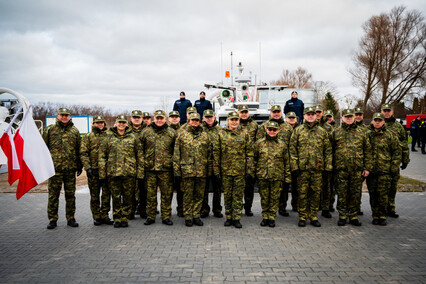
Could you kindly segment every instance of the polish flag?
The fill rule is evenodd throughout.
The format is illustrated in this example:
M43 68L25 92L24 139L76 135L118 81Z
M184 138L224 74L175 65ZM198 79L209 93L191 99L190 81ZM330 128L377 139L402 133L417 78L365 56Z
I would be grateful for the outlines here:
M8 170L8 181L11 186L16 180L20 178L21 174L20 167L14 141L13 140L13 135L10 127L14 121L14 119L13 119L10 125L3 134L1 138L0 139L0 144L2 149L4 153L7 158Z
M15 134L14 140L21 173L17 189L16 196L18 200L28 191L37 185L43 182L55 174L54 165L50 153L37 128L32 116L32 106L30 106L24 116L19 128Z

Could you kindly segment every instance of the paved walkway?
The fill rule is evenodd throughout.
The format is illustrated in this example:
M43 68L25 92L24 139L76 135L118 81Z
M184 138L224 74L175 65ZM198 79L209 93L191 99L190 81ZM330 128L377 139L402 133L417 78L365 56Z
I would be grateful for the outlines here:
M401 175L407 177L418 180L424 182L426 182L426 155L422 154L420 149L416 147L417 151L419 152L411 152L410 150L410 162L407 167L406 169L401 171ZM411 145L409 145L409 146L411 150Z
M205 227L184 227L184 220L173 215L174 224L171 228L158 222L148 227L138 218L130 223L127 229L103 225L98 227L93 226L89 209L89 194L80 192L77 196L77 220L80 224L79 228L68 228L64 219L64 198L61 194L59 227L54 230L46 230L47 221L46 212L47 194L27 194L17 202L14 194L0 194L0 283L104 283L165 282L221 283L225 282L298 283L426 283L426 193L397 193L398 219L391 219L386 227L372 226L367 194L363 194L363 209L366 215L361 217L364 226L357 228L352 226L338 227L336 212L331 220L320 217L323 226L319 229L309 226L302 228L297 227L297 218L293 211L290 217L277 217L277 228L263 228L258 225L261 221L259 195L255 195L254 217L242 217L243 230L223 226L224 219L211 217L204 219Z

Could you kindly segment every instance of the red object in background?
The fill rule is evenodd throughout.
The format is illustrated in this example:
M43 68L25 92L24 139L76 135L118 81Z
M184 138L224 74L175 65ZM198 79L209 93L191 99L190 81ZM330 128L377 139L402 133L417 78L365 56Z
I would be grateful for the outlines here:
M419 115L421 119L422 120L426 118L426 114L411 114L406 116L406 128L409 129L411 128L411 123L414 119L415 120Z

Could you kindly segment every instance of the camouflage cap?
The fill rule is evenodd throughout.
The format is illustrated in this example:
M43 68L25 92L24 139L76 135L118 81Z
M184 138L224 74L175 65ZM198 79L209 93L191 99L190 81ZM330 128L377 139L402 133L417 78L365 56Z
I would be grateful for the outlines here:
M316 105L315 108L315 112L323 112L323 108L322 105Z
M383 104L381 108L381 110L393 110L393 106L390 104Z
M343 117L348 116L353 116L354 114L352 109L345 109L342 111L342 115Z
M249 109L247 105L240 105L238 106L238 110L239 112L244 111L249 111Z
M154 113L154 118L161 117L166 117L166 114L164 110L156 110Z
M235 111L231 111L233 112L229 112L227 118L230 119L235 118L239 118L239 116L237 112Z
M142 111L138 110L133 110L131 114L132 117L142 117Z
M189 114L195 112L197 112L197 109L194 107L189 107L186 109L186 113Z
M102 115L95 115L93 119L93 122L105 122L104 116Z
M151 116L149 112L143 112L142 117L143 118L150 118Z
M304 114L311 113L315 113L315 108L313 107L306 107L304 110Z
M170 111L169 113L169 117L174 116L180 116L179 112L177 111Z
M286 114L286 118L296 118L297 117L295 113L296 112L289 112Z
M127 120L127 116L123 114L121 114L116 117L116 122L128 122Z
M266 128L272 128L279 129L279 126L277 122L275 121L268 121L266 124Z
M333 110L326 110L325 115L328 116L333 117L334 115L332 111Z
M383 114L381 113L374 113L372 118L373 120L378 119L384 120L385 119Z
M280 105L273 105L271 108L271 112L276 111L281 111L282 110Z
M57 114L65 114L70 115L70 113L69 109L65 108L60 108L59 110L58 108Z
M215 116L215 114L213 110L209 109L205 110L204 109L203 116L206 117L211 117Z
M355 107L353 110L355 114L363 114L363 109L360 107Z
M200 116L199 113L195 112L196 113L190 113L189 118L191 120L200 120Z

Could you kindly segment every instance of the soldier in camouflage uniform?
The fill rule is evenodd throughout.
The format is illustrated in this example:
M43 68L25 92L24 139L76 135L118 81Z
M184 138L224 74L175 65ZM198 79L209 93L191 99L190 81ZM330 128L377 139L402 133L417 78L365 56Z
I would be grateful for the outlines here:
M213 173L213 165L209 164L208 173L206 181L206 187L205 187L203 203L201 211L201 218L205 218L209 216L210 209L209 202L209 187L211 182L213 190L213 198L212 211L215 217L219 218L223 217L222 211L221 200L221 180L216 177ZM216 120L215 113L211 110L205 110L203 113L203 121L202 126L204 130L209 136L210 140L213 145L218 142L219 137L219 133L221 130L221 128ZM213 152L211 158L213 160Z
M99 154L99 176L102 181L108 179L108 184L111 191L113 203L113 216L115 228L124 227L128 227L128 223L132 208L132 198L136 185L136 179L143 179L144 175L142 164L143 161L139 141L128 126L127 116L122 114L117 116L115 126L110 129L111 134L103 141Z
M334 117L334 114L332 110L326 110L325 114L326 120L327 123L332 126L333 130L337 127L336 124Z
M391 184L392 176L398 174L401 157L401 149L398 138L389 131L385 125L384 117L382 113L375 113L373 116L373 123L368 129L367 135L368 135L372 148L373 162L373 166L370 174L367 178L367 185L370 197L370 202L373 220L371 224L385 226L387 223L388 192Z
M145 179L147 190L147 213L148 217L144 225L151 225L155 222L157 203L157 188L160 187L161 197L161 215L162 223L168 225L173 225L171 219L171 206L173 185L172 176L173 167L172 160L175 140L176 138L176 131L169 127L166 121L166 113L162 110L157 110L154 114L154 121L142 134L141 141L141 145L144 157L144 163Z
M152 122L151 118L152 118L150 113L148 112L143 112L142 117L143 121L147 124L145 125L150 125Z
M329 187L330 189L331 176L332 176L331 172L330 174L324 172L323 175L323 188L321 192L320 207L322 211L321 215L326 218L330 218L332 217L329 211L331 197ZM316 118L319 123L319 126L326 130L330 136L333 129L326 121L328 120L324 117L323 113L324 114L322 105L317 105L315 106L314 106L316 113Z
M98 166L100 146L107 136L107 130L105 120L102 115L95 115L93 122L92 131L84 136L81 142L80 153L81 160L86 171L91 198L90 205L91 210L94 221L94 225L98 226L104 224L112 225L113 222L108 215L111 208L110 204L111 200L111 194L107 183L101 183L99 177L99 170ZM101 193L101 188L102 190L102 196Z
M397 121L393 115L394 113L392 105L388 104L383 104L381 110L381 112L384 116L387 129L389 130L399 139L400 143L402 156L400 161L401 165L401 170L405 169L410 161L409 156L410 152L409 151L407 136L403 126ZM399 216L395 211L395 201L397 186L400 177L400 173L398 169L398 172L394 175L392 177L390 188L388 195L388 216L394 218L398 218Z
M237 112L233 111L228 114L227 125L219 134L218 142L214 144L213 152L214 164L213 170L218 179L222 176L222 181L224 190L225 210L226 220L224 226L230 226L233 224L235 228L242 228L240 221L242 213L244 188L245 188L245 181L249 176L253 177L254 173L253 162L253 147L248 133L239 127L239 117Z
M173 189L176 190L176 194L177 206L176 208L178 217L184 217L183 210L183 193L181 189L181 182L179 178L177 178L173 177ZM180 116L178 111L170 111L169 114L168 120L167 122L170 128L174 129L177 133L179 131L180 127ZM172 192L172 201L173 199L173 190Z
M43 138L51 154L55 169L55 175L49 179L48 185L49 195L47 212L49 220L48 229L53 229L57 226L59 199L62 183L64 186L66 205L66 213L67 225L73 227L79 227L74 217L75 209L76 172L78 177L82 172L82 166L79 155L81 138L78 129L74 126L70 116L69 110L65 108L59 108L57 115L56 123L47 127L43 133Z
M367 127L363 122L363 109L360 107L355 107L354 109L355 121L354 123L362 130L365 132L367 132ZM362 185L361 183L360 196L360 203L359 208L357 214L359 215L363 215L363 213L361 209L362 190Z
M298 187L298 201L299 227L305 227L307 218L311 219L310 224L316 227L321 227L317 217L322 187L322 179L323 171L332 172L332 150L328 134L319 124L315 116L315 110L312 106L304 109L304 123L295 129L291 137L290 148L290 157L291 169L297 177Z
M144 184L143 180L138 180L136 186L134 193L132 197L132 210L129 218L130 220L134 219L135 214L140 214L141 218L147 218L146 211L146 188L144 188ZM139 110L133 110L131 114L131 121L129 122L129 126L133 134L139 139L143 130L147 127L147 124L143 121L142 117L143 113Z
M191 113L196 113L197 111L198 110L194 107L189 107L186 109L187 117L187 121L189 120L189 117ZM190 125L186 122L187 123L185 123L180 127L178 132L185 131L189 126Z
M204 196L205 185L208 172L208 165L212 163L211 157L212 153L212 145L208 134L200 125L200 117L199 113L191 113L188 122L189 126L186 131L180 133L176 139L174 150L173 159L174 176L182 180L181 184L184 195L183 202L183 211L185 219L185 225L190 227L194 224L198 226L204 226L200 218L200 213Z
M275 227L275 219L278 207L280 193L283 187L283 182L291 183L288 147L284 141L278 139L279 127L278 123L270 120L266 126L267 135L255 143L254 150L254 166L256 170L256 176L259 181L259 191L261 198L262 216L263 220L259 225L264 226Z
M279 214L286 217L290 215L289 214L286 209L288 200L289 184L290 183L284 182L283 190L281 190L279 202ZM292 175L291 180L291 192L292 200L291 198L292 211L297 212L297 201L298 203L297 197L298 193L297 192L297 177ZM293 132L295 128L299 126L295 112L288 112L286 115L286 122L290 124L292 126L293 130Z
M278 134L278 139L283 140L289 146L291 136L293 132L293 127L287 122L283 118L283 116L280 105L273 105L271 108L270 117L269 121L274 121L278 123L280 130ZM266 127L267 121L262 123L259 128L256 137L256 141L266 136ZM280 209L279 214L283 216L289 216L289 214L286 210L286 201L285 206L283 202L279 207ZM289 184L284 182L282 191L284 191L283 195L288 195L289 188Z
M247 131L250 137L252 143L255 143L256 135L258 129L258 125L249 115L249 109L247 105L238 105L238 111L240 122L240 126L243 130ZM253 216L253 212L251 210L253 202L254 194L254 189L255 179L246 179L246 183L244 195L244 207L246 216Z
M330 195L329 210L329 212L335 212L334 206L336 194L335 189L335 176L334 171L329 177L328 183ZM337 127L332 110L326 110L325 114L327 123L332 126L333 130ZM332 215L330 214L326 214L328 213L323 211L322 214L326 215L328 217ZM324 209L326 205L327 204L324 204Z
M336 176L336 188L338 195L337 209L339 213L339 217L338 226L344 226L349 218L349 223L355 226L362 226L358 219L357 214L359 208L360 196L360 191L362 187L363 178L368 176L372 168L371 151L371 146L368 138L364 130L360 129L354 122L353 109L346 109L342 111L342 125L333 131L331 138L333 149L333 159Z

